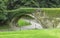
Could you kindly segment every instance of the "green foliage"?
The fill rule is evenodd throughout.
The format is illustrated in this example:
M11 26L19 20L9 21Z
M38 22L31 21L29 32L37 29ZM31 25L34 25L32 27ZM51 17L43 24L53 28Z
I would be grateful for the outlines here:
M6 20L7 19L5 15L0 13L0 20Z
M0 0L0 23L5 21L7 18L6 14L7 15L6 11L5 13L6 8L5 4L3 0Z
M19 0L12 2L16 5L15 6L17 6L18 9L19 5L21 7L33 7L33 8L35 7L39 8L37 7L41 8L39 7L44 8L53 8L54 6L54 8L58 7L59 9L60 5L60 0ZM20 2L18 3L16 4L16 2Z
M19 27L23 26L32 25L30 23L22 19L21 19L17 21L19 22L18 23Z
M8 20L11 21L12 18L16 16L19 16L23 14L27 14L27 13L29 14L30 12L33 12L33 10L30 10L30 9L20 9L20 6L19 6L19 9L15 9L18 8L18 7L15 6L17 6L20 5L20 3L19 4L16 4L17 3L17 0L15 1L14 0L0 0L0 21L2 23L2 22L5 22L7 20L8 21ZM12 4L12 7L11 7L11 4ZM12 2L13 2L13 5ZM20 1L19 2L20 2ZM11 4L10 3L11 3ZM16 5L15 4L16 4ZM9 8L8 7L9 7ZM14 7L14 8L13 8ZM16 8L15 7L16 7ZM10 9L11 8L11 9Z
M57 1L56 0L15 0L15 1L13 0L14 1L10 0L9 2L14 2L12 4L9 4L9 6L7 6L11 8L13 7L15 9L15 8L19 8L19 7L32 7L35 8L35 7L38 8L39 7L40 8L41 7L41 8L53 8L53 7L56 8L57 7L59 8L60 7L60 0L57 0ZM13 5L12 7L11 5ZM11 7L10 6L11 6Z
M2 25L4 26L0 25L0 31L4 31L9 29L11 27L7 25Z
M35 12L36 9L34 9L32 8L38 7L47 7L45 8L50 7L48 8L56 7L60 7L60 0L55 1L57 0L0 0L0 20L4 21L5 20L6 21L7 20L11 21L12 18L15 17L26 14L30 14ZM27 7L31 7L32 9L26 9ZM60 13L57 13L56 16L60 16L58 14ZM47 12L49 11L50 12L52 11L53 12L51 9L51 11L49 10L45 12ZM57 10L58 11L55 10L53 11L60 12ZM52 13L47 13L50 14L51 16L51 14ZM21 8L24 7L24 9ZM54 16L53 14L52 15Z
M45 11L46 14L50 17L60 17L60 8L41 8L41 10Z

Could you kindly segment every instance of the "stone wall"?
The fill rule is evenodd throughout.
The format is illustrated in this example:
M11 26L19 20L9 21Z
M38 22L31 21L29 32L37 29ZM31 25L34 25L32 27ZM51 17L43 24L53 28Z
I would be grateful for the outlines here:
M60 28L60 18L56 18L47 16L47 15L44 11L40 10L37 10L35 14L34 12L33 15L38 22L39 23L44 27L42 28Z

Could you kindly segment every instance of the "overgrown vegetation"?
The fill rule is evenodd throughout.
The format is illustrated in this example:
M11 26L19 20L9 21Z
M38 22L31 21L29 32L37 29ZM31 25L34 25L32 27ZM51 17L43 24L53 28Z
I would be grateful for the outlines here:
M56 7L60 7L60 0L55 1L57 0L0 0L0 25L16 25L17 20L21 18L22 16L26 14L37 13L36 11L38 7L40 8L41 6L42 11L45 11L48 16L51 17L60 17L60 13L58 12L60 12L60 8L56 9L58 8L55 8ZM27 8L27 7L31 7L32 8ZM36 9L32 9L35 8L36 7ZM54 8L52 8L53 6ZM24 8L23 9L23 7L24 7ZM43 8L42 9L42 7L43 7ZM45 7L47 8L44 8ZM49 7L49 8L48 9L48 7Z
M22 19L18 20L18 25L19 27L23 26L32 25L30 23Z
M31 14L31 13L38 13L35 11L38 10L37 8L41 8L42 11L44 11L47 14L47 16L54 18L53 17L59 17L60 18L60 8L59 7L60 7L60 0L0 0L0 31L2 31L1 29L3 29L3 31L7 31L5 29L7 29L9 31L9 28L11 28L10 30L12 29L12 30L14 30L15 28L18 29L17 24L16 24L18 20L18 24L19 24L19 26L25 26L25 25L30 25L31 24L21 19L21 20L19 20L23 16L27 14ZM10 31L10 32L0 32L0 38L60 38L60 29L54 29L52 30L52 29L45 29L43 30L43 29L42 30L36 30L36 29L35 30L25 30L25 31ZM58 21L60 22L59 20L58 21L56 19L54 23L57 27ZM48 23L45 22L46 24ZM45 21L45 19L43 19ZM27 17L27 18L29 18ZM50 24L50 25L52 25ZM9 25L11 25L9 26ZM20 30L20 28L19 29ZM31 18L31 17L30 17ZM49 22L50 23L50 22ZM54 26L53 26L54 27ZM11 28L12 27L12 28ZM17 28L16 27L17 27Z
M31 7L36 8L34 7L39 8L37 7L41 8L39 7L44 8L53 8L54 6L54 8L58 7L59 9L60 5L60 0L7 0L9 1L8 6L9 4L8 8L10 9L14 8L25 7ZM14 3L11 3L12 2ZM12 5L13 5L13 6L12 7ZM12 8L10 8L10 7L11 7Z
M48 16L53 17L60 17L60 8L41 8Z

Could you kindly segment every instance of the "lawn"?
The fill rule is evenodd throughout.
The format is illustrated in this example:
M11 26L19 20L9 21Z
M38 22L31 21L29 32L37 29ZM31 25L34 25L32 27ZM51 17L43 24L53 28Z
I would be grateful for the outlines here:
M56 30L58 29L46 29L44 30L28 30L20 31L16 31L4 32L0 32L0 38L60 38L60 29Z

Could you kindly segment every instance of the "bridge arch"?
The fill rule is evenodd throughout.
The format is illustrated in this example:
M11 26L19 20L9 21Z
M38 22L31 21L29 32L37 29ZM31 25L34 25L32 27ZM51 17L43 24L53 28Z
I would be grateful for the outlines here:
M22 14L24 13L20 14L18 14L20 13L16 14L16 16L14 16L11 20L10 25L13 30L17 28L15 27L19 28L21 28L17 26L19 25L17 23L20 18L28 16L34 18L36 21L39 20L34 17L39 17L34 15L38 14L37 15L42 11L39 9L38 9L36 10L35 11L31 13L28 13L24 14L26 13Z

